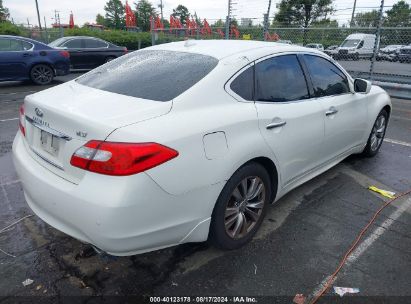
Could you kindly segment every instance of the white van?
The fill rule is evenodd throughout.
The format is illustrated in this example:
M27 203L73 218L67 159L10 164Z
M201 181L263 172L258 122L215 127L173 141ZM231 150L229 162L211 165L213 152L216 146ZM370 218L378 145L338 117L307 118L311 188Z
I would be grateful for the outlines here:
M375 41L376 41L376 35L372 34L355 33L348 36L343 42L338 49L338 53L333 56L337 59L351 59L358 60L361 58L371 58L373 53Z

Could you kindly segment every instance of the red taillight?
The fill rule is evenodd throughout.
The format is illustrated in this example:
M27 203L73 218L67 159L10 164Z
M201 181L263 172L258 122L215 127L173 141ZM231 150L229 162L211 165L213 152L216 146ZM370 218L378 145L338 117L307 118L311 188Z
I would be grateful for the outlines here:
M71 159L70 163L74 166L89 171L107 175L120 176L130 175L142 172L168 161L178 156L178 152L165 146L155 143L132 143L108 142L92 140L87 143L83 146L76 150Z
M19 126L21 133L22 131L23 136L25 136L25 117L24 104L22 104L19 109Z
M70 58L70 53L67 51L61 51L59 52L63 57L67 58Z
M128 51L127 47L124 47L124 52L125 54L129 52Z

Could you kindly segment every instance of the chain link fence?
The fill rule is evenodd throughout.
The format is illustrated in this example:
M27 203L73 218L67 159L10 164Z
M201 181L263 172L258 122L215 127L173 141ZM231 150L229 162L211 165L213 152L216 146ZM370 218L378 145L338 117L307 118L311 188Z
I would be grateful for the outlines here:
M263 27L240 27L230 30L229 39L268 41L299 45L319 49L336 60L354 77L358 77L380 81L411 85L411 27L369 27L365 28L357 27L339 27L285 28L269 28L265 33ZM152 30L152 45L189 39L225 39L225 28L212 27L208 33L201 29L158 29Z

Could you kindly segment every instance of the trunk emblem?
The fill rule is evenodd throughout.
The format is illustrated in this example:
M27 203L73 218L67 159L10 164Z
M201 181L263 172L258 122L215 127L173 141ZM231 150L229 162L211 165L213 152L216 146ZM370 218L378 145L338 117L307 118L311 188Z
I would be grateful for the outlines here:
M35 110L36 115L39 117L43 117L43 111L40 109L36 107Z
M77 131L76 130L76 135L80 137L84 137L83 138L87 137L87 132Z

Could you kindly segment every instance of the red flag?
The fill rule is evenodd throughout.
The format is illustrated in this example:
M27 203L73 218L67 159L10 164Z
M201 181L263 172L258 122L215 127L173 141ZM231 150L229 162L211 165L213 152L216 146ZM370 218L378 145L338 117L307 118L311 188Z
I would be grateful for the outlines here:
M203 22L202 35L211 35L211 26L210 28L209 24L205 18Z
M225 37L225 33L220 29L217 29L217 33L219 34L221 38L224 38Z
M73 14L71 11L69 23L69 28L72 28L70 29L74 28L74 19Z
M125 9L126 15L126 27L135 27L136 25L136 18L134 13L131 8L128 4L128 1L126 1Z
M164 26L160 18L160 17L157 16L155 20L155 28L158 29L163 29L164 27Z

